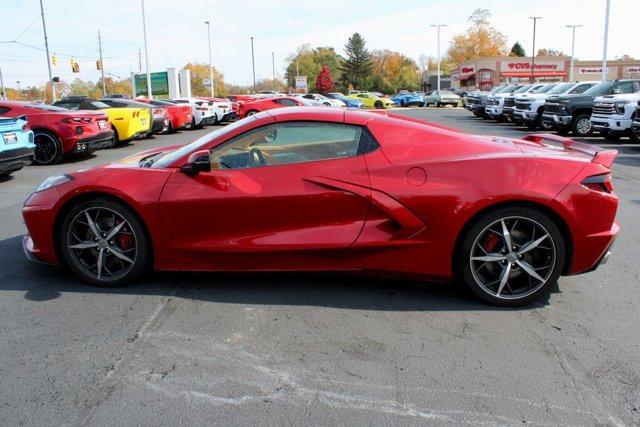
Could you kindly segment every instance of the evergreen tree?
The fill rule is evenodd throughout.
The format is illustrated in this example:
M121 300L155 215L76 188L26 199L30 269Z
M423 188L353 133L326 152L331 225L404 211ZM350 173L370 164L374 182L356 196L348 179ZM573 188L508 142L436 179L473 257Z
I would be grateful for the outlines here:
M325 93L330 92L333 88L333 81L329 69L325 64L320 72L317 77L316 82L316 88L319 93Z
M526 53L524 49L521 44L517 41L516 41L513 46L510 52L509 56L513 56L522 57L526 56Z
M342 84L346 87L351 86L358 89L365 89L367 79L371 74L373 66L371 55L367 49L365 41L359 33L354 33L348 40L347 44L345 45L346 59L343 60L340 67Z

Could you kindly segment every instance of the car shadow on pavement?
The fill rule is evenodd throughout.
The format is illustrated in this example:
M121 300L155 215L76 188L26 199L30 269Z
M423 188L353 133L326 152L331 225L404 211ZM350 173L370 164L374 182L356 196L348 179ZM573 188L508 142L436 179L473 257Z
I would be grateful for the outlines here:
M504 308L491 306L483 303L458 284L441 284L355 275L322 273L152 273L128 286L115 288L89 286L65 270L44 265L31 263L24 258L21 246L21 236L0 240L0 265L7 266L0 271L0 291L25 291L24 298L31 301L48 301L60 297L64 292L102 294L166 296L223 303L306 306L382 311L423 311L518 310L518 308ZM524 310L548 304L548 298L542 298ZM558 292L557 284L553 292Z

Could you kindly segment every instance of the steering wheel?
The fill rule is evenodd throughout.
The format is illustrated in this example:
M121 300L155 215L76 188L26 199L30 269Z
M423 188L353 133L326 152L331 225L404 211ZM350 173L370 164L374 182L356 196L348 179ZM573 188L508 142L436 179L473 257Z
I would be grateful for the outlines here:
M249 151L253 165L259 165L263 166L267 164L266 163L265 157L261 150L258 150L260 149L254 147Z

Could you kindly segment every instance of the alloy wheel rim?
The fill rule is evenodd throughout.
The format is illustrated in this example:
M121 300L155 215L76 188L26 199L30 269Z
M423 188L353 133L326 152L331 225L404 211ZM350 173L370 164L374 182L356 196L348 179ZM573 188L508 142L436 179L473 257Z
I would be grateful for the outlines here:
M90 277L99 280L116 280L128 274L135 264L138 254L138 239L132 226L124 217L112 209L101 207L91 207L83 210L76 215L71 222L66 237L68 249L74 264Z
M577 129L580 134L586 134L590 131L591 127L589 119L581 119L577 124Z
M56 156L57 152L57 148L56 144L54 140L50 135L46 134L38 134L34 137L34 141L36 145L34 156L36 161L39 163L46 164L51 162Z
M476 282L485 292L494 297L502 299L517 299L524 298L534 293L547 283L554 270L556 263L556 254L555 243L549 232L539 223L528 218L515 216L498 219L483 229L476 238L471 249L470 260L471 272Z

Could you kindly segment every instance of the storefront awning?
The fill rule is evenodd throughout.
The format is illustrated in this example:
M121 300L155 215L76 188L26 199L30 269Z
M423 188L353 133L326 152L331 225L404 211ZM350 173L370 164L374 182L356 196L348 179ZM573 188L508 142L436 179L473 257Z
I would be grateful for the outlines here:
M533 77L563 77L567 76L567 72L538 71L533 73ZM524 78L531 77L532 73L528 72L507 72L509 71L500 73L501 77L519 77Z

